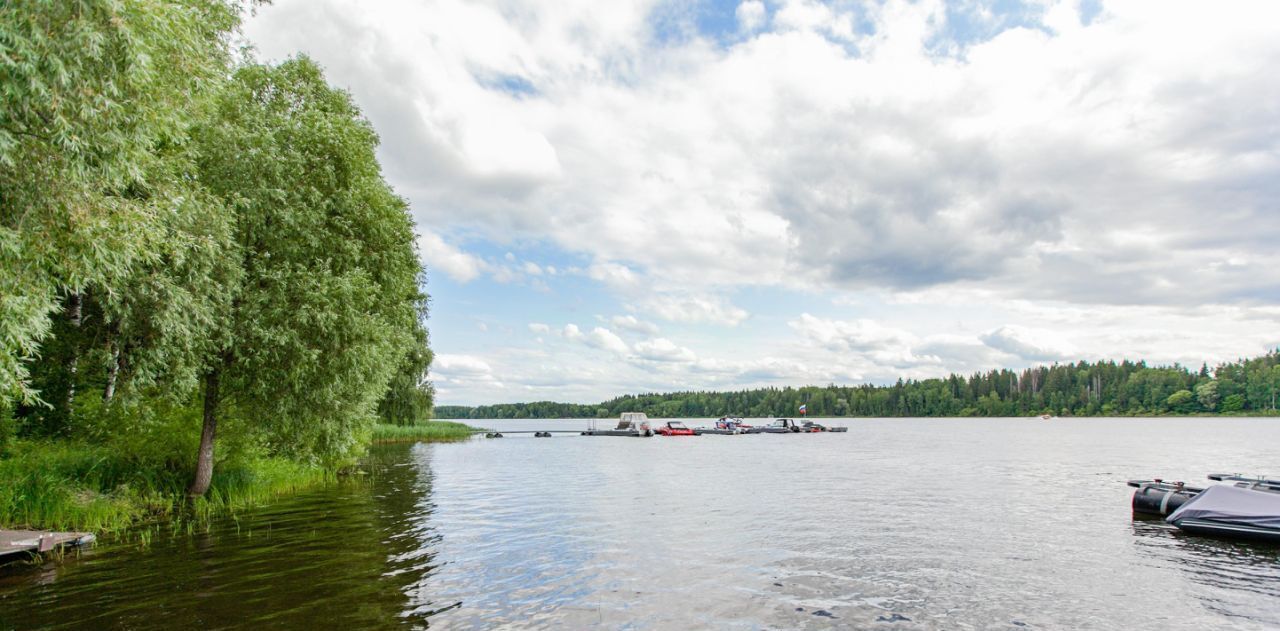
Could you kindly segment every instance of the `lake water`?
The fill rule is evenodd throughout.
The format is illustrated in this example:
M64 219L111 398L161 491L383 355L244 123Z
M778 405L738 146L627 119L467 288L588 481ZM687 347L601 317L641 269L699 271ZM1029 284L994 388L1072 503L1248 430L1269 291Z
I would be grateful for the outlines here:
M368 483L322 489L213 523L206 532L156 535L148 546L111 541L63 562L0 570L0 628L385 628L602 627L611 628L1132 629L1280 629L1280 547L1187 536L1158 521L1133 521L1126 478L1157 477L1202 482L1207 472L1280 473L1280 419L841 419L847 434L770 435L633 438L582 437L477 439L461 444L383 446L373 450ZM584 428L586 421L492 421L479 424L500 429Z

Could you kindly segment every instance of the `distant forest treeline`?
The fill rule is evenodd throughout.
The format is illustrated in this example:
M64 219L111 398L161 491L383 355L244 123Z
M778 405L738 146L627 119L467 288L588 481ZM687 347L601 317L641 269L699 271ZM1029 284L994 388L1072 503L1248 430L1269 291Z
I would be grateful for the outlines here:
M547 402L518 403L481 406L436 406L435 413L439 419L606 418L625 412L643 412L657 418L716 417L726 414L753 417L796 416L800 405L806 405L808 416L936 417L947 416L1028 416L1044 414L1067 416L1150 415L1206 413L1275 413L1280 389L1280 349L1260 357L1223 364L1211 372L1206 365L1197 371L1180 366L1149 366L1144 362L1081 362L1029 368L1022 371L998 370L966 376L954 374L943 379L905 380L884 387L876 385L768 388L727 392L681 392L661 394L626 395L594 405Z

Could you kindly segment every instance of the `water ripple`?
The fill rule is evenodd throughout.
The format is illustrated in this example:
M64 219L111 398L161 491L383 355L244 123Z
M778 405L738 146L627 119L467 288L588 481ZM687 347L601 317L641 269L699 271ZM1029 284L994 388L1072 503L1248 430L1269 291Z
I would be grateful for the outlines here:
M1267 470L1280 435L1280 423L1252 419L1082 420L849 420L849 434L632 439L583 437L482 439L455 445L390 446L374 451L369 482L317 491L213 524L206 533L158 536L146 549L108 541L74 561L0 571L0 628L427 628L790 628L957 629L1273 628L1280 625L1280 548L1187 536L1159 521L1132 521L1123 479L1148 475L1197 479L1210 469Z

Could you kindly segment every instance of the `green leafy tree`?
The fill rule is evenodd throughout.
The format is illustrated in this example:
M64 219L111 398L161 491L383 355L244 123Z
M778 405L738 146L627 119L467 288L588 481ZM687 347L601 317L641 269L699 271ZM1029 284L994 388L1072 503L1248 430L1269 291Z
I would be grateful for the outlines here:
M410 425L431 419L433 408L434 389L428 379L428 373L433 356L429 346L425 317L425 297L421 302L423 309L415 329L414 342L410 347L399 369L391 379L386 392L378 406L378 415L382 422L397 425Z
M172 198L147 195L159 148L182 137L201 93L224 74L228 38L238 19L235 7L218 0L157 1L79 0L74 2L11 0L0 4L0 397L15 398L26 404L40 404L40 394L31 386L29 364L52 329L50 315L65 307L69 326L79 326L86 287L118 288L140 261L157 261L157 253L147 247L164 233L158 214ZM66 405L74 393L78 343L66 346L67 393L52 404Z
M210 354L204 378L203 429L191 495L204 494L211 479L218 418L225 412L242 415L261 428L269 446L277 452L332 463L353 453L374 415L375 407L414 338L421 295L411 219L404 204L383 181L375 156L377 137L345 92L329 87L318 67L305 57L274 66L250 65L237 70L210 121L196 130L201 182L233 210L242 278L230 300L224 342Z
M1214 411L1217 407L1219 399L1219 383L1215 380L1210 380L1197 385L1195 389L1195 396L1202 408L1208 411Z
M1224 398L1219 408L1219 411L1224 412L1237 412L1243 410L1245 406L1245 397L1241 394L1233 394Z
M1167 397L1165 404L1171 410L1178 412L1190 412L1193 406L1193 395L1191 391L1187 390L1178 390Z

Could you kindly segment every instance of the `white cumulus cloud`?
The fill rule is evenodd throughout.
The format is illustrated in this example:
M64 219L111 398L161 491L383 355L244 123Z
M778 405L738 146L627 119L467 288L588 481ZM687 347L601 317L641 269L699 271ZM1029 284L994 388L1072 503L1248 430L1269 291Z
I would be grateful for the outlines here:
M680 346L665 338L656 338L636 343L634 348L635 354L642 359L660 362L692 362L697 359L696 354L688 348Z

